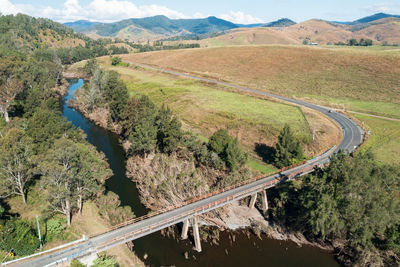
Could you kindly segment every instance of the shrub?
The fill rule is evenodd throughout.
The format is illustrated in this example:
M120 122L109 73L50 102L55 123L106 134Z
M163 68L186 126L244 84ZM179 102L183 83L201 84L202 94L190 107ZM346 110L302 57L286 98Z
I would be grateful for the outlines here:
M17 256L22 256L31 254L35 252L35 250L39 248L40 242L35 232L32 228L30 224L25 220L19 219L13 219L6 222L4 226L1 228L0 237L0 249L5 251L9 251L13 249Z
M238 139L234 139L229 135L227 130L220 129L211 136L209 142L209 149L217 154L223 160L227 167L231 170L235 170L245 164L247 160L247 155L241 150L240 145Z
M110 63L114 66L115 66L121 63L122 61L121 57L115 56L117 57L112 57L112 62Z
M92 267L118 267L119 265L116 259L112 257L109 257L105 255L104 255L102 256L101 256L93 262L93 263Z
M58 236L63 232L64 228L64 227L58 220L54 219L51 219L47 221L46 225L47 229L47 233L51 236L53 237Z

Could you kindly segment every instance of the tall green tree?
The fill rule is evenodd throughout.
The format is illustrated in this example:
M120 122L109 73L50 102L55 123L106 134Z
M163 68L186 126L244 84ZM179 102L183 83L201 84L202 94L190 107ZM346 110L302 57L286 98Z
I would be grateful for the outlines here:
M303 147L299 140L296 139L293 134L289 125L285 124L284 128L282 129L278 138L278 143L277 141L274 157L275 165L279 168L286 167L284 166L289 166L297 161L301 161L304 157L304 152Z
M123 115L125 108L127 102L129 97L127 89L125 83L120 79L119 74L113 71L105 73L102 77L103 81L101 87L104 92L105 97L110 109L110 114L113 121L119 121L123 119Z
M161 109L160 109L156 118L157 130L157 145L160 151L164 153L171 153L179 149L180 145L181 145L184 133L181 128L181 124L177 117L173 116L171 110L163 105Z
M77 161L75 181L76 190L77 198L77 208L80 215L82 214L82 207L84 201L102 193L104 190L104 186L105 180L112 176L112 172L109 168L109 166L105 159L104 154L97 152L95 148L91 146L84 144L76 144L78 161Z
M63 138L56 141L53 148L47 152L46 159L41 162L40 169L43 175L42 183L45 190L48 203L48 207L49 211L64 214L66 217L68 226L72 225L71 224L72 211L76 208L76 201L78 197L75 189L77 169L77 165L79 164L79 158L75 144L70 140Z
M79 132L74 129L74 128L55 112L47 108L46 105L42 105L41 108L36 111L32 117L28 119L27 135L31 137L35 146L35 151L40 154L50 148L55 140L60 138L64 136L68 137L74 140L81 140L82 138Z
M13 128L14 129L9 130L6 136L0 138L0 197L4 198L11 195L20 195L24 203L26 203L26 194L28 183L33 177L32 171L34 164L33 158L32 139L25 136L25 133L21 130Z
M109 103L110 113L112 120L115 121L119 122L123 119L123 115L126 104L129 97L127 89L125 84L123 81L119 80L117 84L115 86L113 92L112 98L111 98Z
M243 152L240 146L239 140L237 138L233 138L229 135L227 130L221 129L217 131L210 137L208 145L209 149L217 154L231 171L235 170L245 164L247 160L247 154Z
M55 142L53 148L47 153L48 155L45 160L41 163L40 168L44 177L43 183L47 194L47 198L51 212L58 212L66 215L69 226L70 224L73 211L76 210L81 214L84 201L102 193L104 189L105 180L109 178L112 174L106 161L104 154L97 152L95 148L83 143L77 143L65 138L61 138Z
M0 60L0 112L5 118L6 122L10 122L9 115L9 109L18 94L22 93L23 87L23 83L20 78L20 74L22 70L22 63L14 57L5 57Z
M386 166L377 162L370 153L359 153L352 157L340 150L337 155L332 156L329 166L317 170L314 174L304 178L296 186L295 182L283 185L277 189L278 195L273 213L278 219L283 218L298 230L310 232L324 240L337 241L349 247L361 258L364 252L370 254L385 247L396 250L399 241L398 226L400 215L399 185L400 167Z
M228 144L225 150L224 155L225 160L227 165L230 170L235 170L242 166L246 163L248 158L247 154L243 152L240 146L240 143L237 137L230 142Z
M210 150L216 153L221 156L222 156L225 150L228 145L232 140L232 139L229 135L228 131L225 129L220 129L215 132L209 139L208 146Z
M131 144L130 149L130 154L138 154L145 156L149 153L155 150L157 142L157 130L156 119L158 111L155 106L147 96L142 96L139 98L135 97L128 102L125 113L125 121L123 122L125 134Z

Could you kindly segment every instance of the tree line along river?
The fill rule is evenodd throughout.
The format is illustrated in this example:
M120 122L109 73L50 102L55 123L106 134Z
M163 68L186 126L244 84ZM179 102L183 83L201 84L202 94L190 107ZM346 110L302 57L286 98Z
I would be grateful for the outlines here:
M331 254L320 249L308 246L299 247L291 241L282 241L266 238L260 239L253 234L248 235L244 229L234 231L224 231L220 233L219 245L202 242L203 252L197 253L192 249L193 245L190 239L183 241L163 236L158 232L134 241L134 251L147 265L154 266L256 266L318 266L331 267L339 265ZM64 98L63 111L63 116L74 125L82 129L85 133L89 142L105 154L114 174L106 183L107 190L116 193L119 197L123 206L129 205L137 217L147 214L148 210L140 203L139 193L134 183L125 176L125 156L117 135L110 132L96 125L88 120L76 110L67 106L68 100L73 99L75 91L85 83L82 79L70 80L68 95ZM188 259L184 256L187 251ZM233 235L235 241L231 242Z

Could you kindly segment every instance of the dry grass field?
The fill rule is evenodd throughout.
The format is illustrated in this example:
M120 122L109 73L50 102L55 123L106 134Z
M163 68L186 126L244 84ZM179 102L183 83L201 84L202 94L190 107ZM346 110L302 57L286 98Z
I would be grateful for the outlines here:
M359 40L362 38L372 40L374 44L400 44L400 19L388 17L365 24L357 25L349 25L330 23L326 21L315 19L308 20L288 27L270 27L248 28L239 28L230 30L225 34L210 38L203 39L198 41L190 40L183 40L167 42L171 44L198 42L203 47L216 47L240 45L265 45L278 44L285 45L289 44L294 45L301 45L304 41L311 42L315 42L321 45L333 44L341 42L346 43L353 38Z
M198 75L225 80L250 87L288 96L309 99L356 111L400 118L400 96L399 92L400 84L400 49L388 50L373 48L333 48L320 48L281 46L250 46L245 47L230 47L154 52L129 55L123 58L128 61L144 63L193 73Z

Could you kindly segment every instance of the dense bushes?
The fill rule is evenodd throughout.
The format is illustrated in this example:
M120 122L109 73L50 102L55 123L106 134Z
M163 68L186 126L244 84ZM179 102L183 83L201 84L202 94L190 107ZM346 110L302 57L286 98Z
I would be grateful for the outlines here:
M112 225L116 225L124 222L134 218L134 214L129 206L123 206L125 207L120 206L121 203L119 199L118 195L112 192L107 192L109 193L101 195L96 198L96 204L99 209L99 215Z
M39 248L40 242L36 233L33 227L26 221L22 219L13 219L5 221L3 224L0 224L1 229L0 234L0 249L8 252L13 250L16 255L20 256L32 254L35 250Z
M279 196L274 198L275 206L273 210L274 219L282 221L298 230L308 232L325 240L345 242L342 248L346 252L352 254L353 260L362 265L381 266L379 254L375 256L376 262L369 262L373 258L365 258L366 252L374 254L380 250L392 250L399 254L399 229L400 215L399 186L400 168L382 165L376 162L370 154L357 154L354 158L340 151L337 155L333 156L330 165L319 170L314 174L303 178L301 182L285 183L275 190Z
M235 170L245 164L247 160L247 155L241 150L239 142L237 138L234 139L229 135L227 130L222 129L215 132L210 138L208 145L209 149L217 154L222 160L230 170Z

